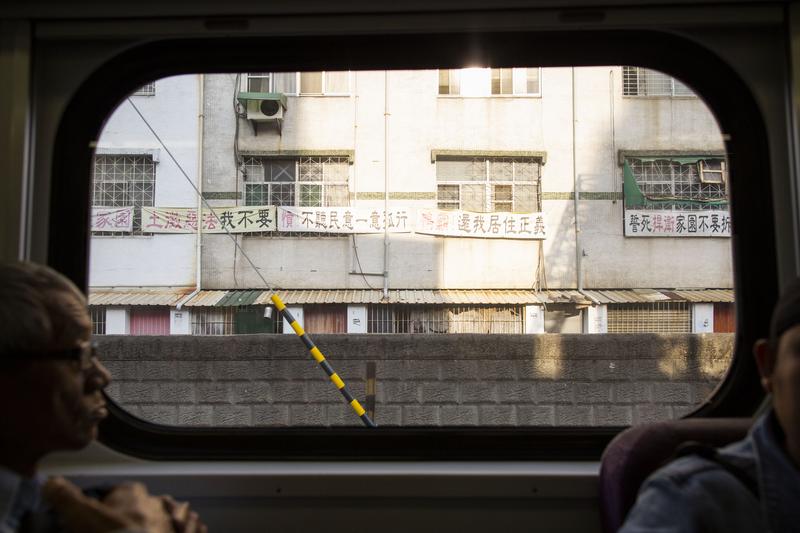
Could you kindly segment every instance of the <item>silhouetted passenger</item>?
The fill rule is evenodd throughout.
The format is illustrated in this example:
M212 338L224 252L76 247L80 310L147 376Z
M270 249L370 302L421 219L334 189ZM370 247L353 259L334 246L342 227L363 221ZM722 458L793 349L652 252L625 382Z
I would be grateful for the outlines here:
M0 264L0 533L23 531L71 531L85 533L146 531L151 532L203 532L207 529L185 503L180 504L167 496L151 496L142 484L130 483L114 488L100 501L87 497L74 485L61 477L45 481L37 475L37 463L48 453L59 450L76 450L84 447L97 437L97 424L108 415L102 390L112 377L100 362L90 341L92 326L84 297L74 284L50 268L30 263Z
M746 438L707 456L690 455L674 461L652 475L643 485L635 505L620 531L624 533L655 532L772 532L776 533L800 531L800 400L800 280L796 280L784 292L778 302L772 316L769 339L760 339L753 348L764 389L772 395L772 408L758 419Z

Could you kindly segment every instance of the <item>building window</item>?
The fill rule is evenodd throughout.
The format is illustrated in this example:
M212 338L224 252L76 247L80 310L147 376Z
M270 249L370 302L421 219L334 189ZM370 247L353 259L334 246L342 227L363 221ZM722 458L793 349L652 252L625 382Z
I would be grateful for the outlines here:
M695 97L696 95L685 85L678 80L663 73L639 67L635 67L623 66L623 96L643 96L670 97L674 96L683 97Z
M625 198L626 207L639 209L710 210L728 209L728 201L726 185L727 179L726 161L721 157L627 157L624 162Z
M251 73L246 74L244 88L247 92L270 93L279 93L291 95L348 95L350 91L350 71L318 71L317 72Z
M133 91L132 96L155 96L155 82L151 82L142 86L134 92Z
M349 160L345 157L303 157L295 159L276 159L253 157L245 157L243 161L243 172L245 180L245 205L301 206L299 207L340 207L349 205Z
M607 316L608 333L691 333L692 329L690 304L686 302L656 302L650 303L609 304Z
M230 335L234 333L234 326L236 315L236 308L232 307L194 307L191 312L192 330L192 335Z
M135 209L144 206L154 206L155 180L155 164L152 155L96 155L94 159L93 172L93 185L92 206L99 207L133 207L132 234L142 234L141 209Z
M437 186L437 204L439 209L458 209L476 212L540 212L540 163L538 159L528 158L496 157L474 157L468 158L437 159L436 164Z
M235 307L193 307L191 313L192 335L198 335L217 336L239 334L253 334L282 332L282 321L278 319L278 313L273 310L272 318L264 317L265 306L239 306Z
M106 307L90 306L89 310L92 323L92 335L106 335Z
M524 333L524 311L522 306L513 305L507 306L465 306L369 305L367 309L368 317L368 333L429 333L446 334L450 333L519 334Z
M540 68L469 68L467 69L459 69L439 70L439 95L464 96L540 96Z

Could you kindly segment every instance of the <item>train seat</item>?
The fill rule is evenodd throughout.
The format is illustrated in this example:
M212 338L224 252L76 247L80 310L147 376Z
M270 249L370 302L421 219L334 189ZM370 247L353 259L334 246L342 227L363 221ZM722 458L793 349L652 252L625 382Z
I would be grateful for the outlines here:
M753 418L697 418L666 421L632 427L617 435L608 445L602 456L599 480L599 494L602 528L605 533L614 533L620 528L636 499L640 486L649 475L674 456L676 450L682 443L692 441L716 447L720 447L744 437L753 422Z

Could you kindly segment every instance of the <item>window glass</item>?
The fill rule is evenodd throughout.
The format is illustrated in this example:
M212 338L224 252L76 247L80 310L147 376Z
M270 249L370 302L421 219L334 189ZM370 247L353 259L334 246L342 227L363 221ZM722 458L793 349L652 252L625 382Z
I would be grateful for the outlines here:
M338 72L329 71L325 73L325 90L326 94L347 94L349 91L349 77L350 73L346 71Z
M322 72L300 72L300 90L301 94L322 94L323 90L322 85Z
M288 94L297 94L297 73L293 72L288 73L273 73L274 85L274 92Z
M269 73L249 73L247 79L247 88L248 92L254 92L267 93L271 92L272 87L271 74Z
M360 426L357 404L380 426L488 427L623 426L683 417L705 401L729 369L736 324L731 261L730 172L723 139L713 115L688 86L666 74L635 66L578 67L573 69L468 65L463 68L413 71L338 71L185 75L155 80L158 90L146 99L131 95L108 117L93 159L89 306L103 359L115 377L108 395L123 408L146 421L179 426L295 427ZM290 325L271 300L278 295L295 321ZM320 352L309 352L309 337ZM329 368L316 363L322 353Z
M438 95L454 95L480 97L509 95L523 96L539 94L539 68L495 68L491 69L473 68L459 69L439 70Z

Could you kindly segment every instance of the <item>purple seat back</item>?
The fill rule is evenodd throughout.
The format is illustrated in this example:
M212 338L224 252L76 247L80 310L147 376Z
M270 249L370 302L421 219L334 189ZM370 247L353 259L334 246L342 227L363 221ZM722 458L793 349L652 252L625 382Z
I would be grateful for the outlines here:
M631 427L618 435L610 442L602 456L599 480L599 494L602 525L604 533L614 533L620 528L634 503L640 486L647 477L671 458L680 444L690 440L719 447L743 438L754 421L750 418L696 418L660 422Z

